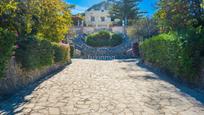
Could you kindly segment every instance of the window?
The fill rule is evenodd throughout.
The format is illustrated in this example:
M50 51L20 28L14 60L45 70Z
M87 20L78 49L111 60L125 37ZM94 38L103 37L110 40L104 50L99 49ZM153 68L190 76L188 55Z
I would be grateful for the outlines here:
M105 21L105 17L101 17L101 21L104 22Z
M95 21L95 17L91 16L91 21L94 22Z

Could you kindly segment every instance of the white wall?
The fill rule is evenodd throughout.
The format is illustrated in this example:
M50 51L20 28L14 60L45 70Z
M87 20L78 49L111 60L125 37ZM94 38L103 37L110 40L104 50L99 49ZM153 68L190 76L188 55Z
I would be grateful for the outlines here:
M88 34L96 32L98 30L102 29L106 29L116 33L123 33L124 31L123 27L121 26L114 26L112 27L107 27L109 28L101 27L83 27L83 29L81 27L73 27L72 30L73 32L78 33L82 31L83 30L83 34L84 33Z
M97 26L95 27L100 26L107 26L107 27L111 25L112 24L109 12L108 10L104 10L102 13L102 10L92 10L90 11L86 11L85 14L85 22L87 26ZM101 17L105 17L105 21L103 22L101 21ZM95 22L91 21L91 17L95 17L95 21L93 21Z

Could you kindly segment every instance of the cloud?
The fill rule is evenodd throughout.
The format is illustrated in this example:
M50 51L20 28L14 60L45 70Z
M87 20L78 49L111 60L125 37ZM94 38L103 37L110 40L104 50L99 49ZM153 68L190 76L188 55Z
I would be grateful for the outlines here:
M89 7L83 7L78 5L77 4L73 10L72 8L72 14L76 14L85 12L88 8Z

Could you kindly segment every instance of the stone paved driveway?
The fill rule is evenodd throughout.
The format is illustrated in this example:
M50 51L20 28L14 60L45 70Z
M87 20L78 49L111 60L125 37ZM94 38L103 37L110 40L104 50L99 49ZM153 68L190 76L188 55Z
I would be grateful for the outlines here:
M38 115L109 115L204 115L204 107L200 103L190 96L192 91L195 97L200 95L195 91L184 87L184 90L167 82L163 76L154 74L146 69L140 67L135 64L135 61L129 60L104 61L84 60L74 60L73 63L57 74L40 82L28 87L6 101L0 103L0 114ZM183 92L187 91L187 93Z

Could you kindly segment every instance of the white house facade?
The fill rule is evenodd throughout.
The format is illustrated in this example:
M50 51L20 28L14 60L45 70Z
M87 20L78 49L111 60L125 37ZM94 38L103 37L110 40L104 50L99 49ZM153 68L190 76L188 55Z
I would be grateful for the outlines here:
M108 26L112 25L112 23L109 12L108 10L93 10L89 11L86 11L85 14L85 22L87 26L104 27L102 26L106 27L110 27Z
M78 26L76 26L72 29L74 33L85 33L87 34L102 30L107 30L118 33L124 33L124 28L121 23L121 25L114 24L121 21L119 20L121 19L117 19L113 20L112 21L110 13L110 9L114 1L115 0L107 0L105 1L104 1L95 5L94 5L87 10L85 12L85 16L83 22L82 20L82 24L81 22L80 24L78 20Z
M95 5L88 9L85 13L85 20L86 26L102 27L108 27L112 25L111 17L110 16L109 9L111 4L111 0L107 0L109 1L104 1L100 3Z

